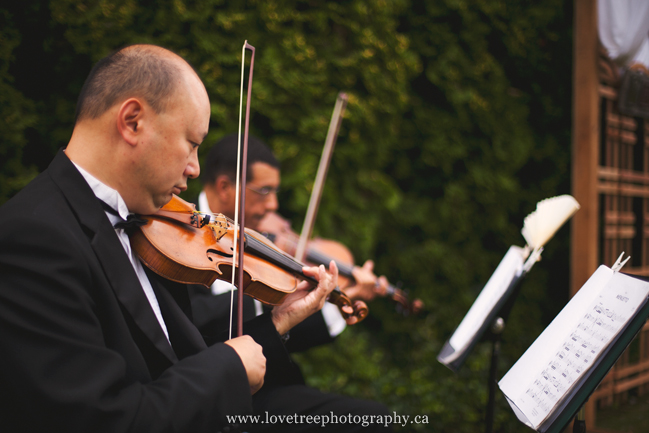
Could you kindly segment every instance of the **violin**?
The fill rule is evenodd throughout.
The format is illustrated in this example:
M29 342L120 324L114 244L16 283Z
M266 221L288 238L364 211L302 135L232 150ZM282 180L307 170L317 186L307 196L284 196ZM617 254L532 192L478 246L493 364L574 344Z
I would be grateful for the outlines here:
M339 271L339 285L344 288L350 286L354 280L353 274L354 264L354 259L350 250L339 242L327 239L317 238L308 241L305 258L306 263L318 265L322 264L326 266L334 259ZM297 246L299 235L292 230L288 221L276 213L270 211L262 220L258 228L259 232L268 238L278 247L289 254L295 254ZM407 294L399 288L388 283L386 295L397 304L398 310L404 314L417 314L423 310L423 302L418 299L410 301Z
M154 272L172 281L188 284L200 284L209 288L216 279L231 281L237 266L233 270L233 254L235 242L233 222L221 214L206 214L196 211L195 205L173 195L173 199L154 214L142 216L147 222L129 234L132 247L143 263ZM301 278L317 286L317 280L304 274L302 269L305 265L292 258L259 233L247 228L243 231L244 241L244 293L268 305L280 305L287 295L295 291ZM339 288L331 292L328 301L337 305L345 316L344 307L351 307L354 311L352 315L361 320L367 316L368 310L360 303L353 303Z

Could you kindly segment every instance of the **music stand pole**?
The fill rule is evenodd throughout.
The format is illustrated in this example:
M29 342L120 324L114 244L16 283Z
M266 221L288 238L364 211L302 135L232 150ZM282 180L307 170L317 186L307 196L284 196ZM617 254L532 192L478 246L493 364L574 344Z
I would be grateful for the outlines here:
M495 401L497 381L498 362L500 350L501 336L505 326L504 318L497 317L494 321L490 329L490 331L492 342L492 352L489 376L488 381L488 400L485 421L486 419L485 433L493 433L493 429L495 406Z
M505 322L508 318L518 295L521 289L521 282L538 258L542 249L536 251L528 259L521 274L510 283L511 292L509 297L501 307L489 330L489 334L492 340L492 351L488 389L489 395L487 405L487 412L485 417L486 423L486 433L492 433L494 420L496 390L498 379L497 380L498 364L502 334L505 327Z
M573 425L573 433L586 433L585 413L585 409L583 405L579 410L575 416L574 422Z

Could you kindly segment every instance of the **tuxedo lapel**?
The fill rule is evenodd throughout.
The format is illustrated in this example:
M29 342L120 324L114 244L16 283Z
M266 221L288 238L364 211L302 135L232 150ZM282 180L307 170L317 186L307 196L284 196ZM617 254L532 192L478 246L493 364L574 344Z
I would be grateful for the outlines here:
M174 364L178 359L159 324L130 262L110 222L106 216L97 198L82 176L61 150L57 155L48 169L53 181L58 185L79 221L85 228L90 240L91 246L95 252L110 285L119 301L145 335L150 339L158 350Z
M139 282L131 264L115 234L112 226L107 223L109 230L103 229L96 233L91 242L91 246L95 252L118 299L131 316L140 329L149 337L156 347L172 362L176 362L178 359L164 333Z
M186 285L167 281L163 284L159 281L159 277L151 272L147 272L149 279L156 294L167 328L170 340L175 352L180 359L197 353L207 347L203 337L188 316L191 315L191 306L187 290Z

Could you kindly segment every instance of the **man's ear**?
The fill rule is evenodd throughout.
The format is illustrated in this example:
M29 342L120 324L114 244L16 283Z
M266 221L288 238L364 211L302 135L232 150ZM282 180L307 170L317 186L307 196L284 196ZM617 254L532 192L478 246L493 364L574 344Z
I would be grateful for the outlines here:
M231 195L235 193L235 187L228 175L219 175L216 179L213 184L220 201L223 203L227 203L230 199Z
M142 120L144 113L144 108L142 102L136 98L130 98L122 103L118 111L117 124L118 132L127 143L133 146L137 144L141 129Z

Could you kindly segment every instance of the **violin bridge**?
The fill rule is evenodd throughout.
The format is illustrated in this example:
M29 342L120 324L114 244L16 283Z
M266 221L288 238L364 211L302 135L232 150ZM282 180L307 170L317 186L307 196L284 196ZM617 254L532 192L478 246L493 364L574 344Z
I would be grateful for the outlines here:
M214 221L209 224L209 225L212 230L217 241L218 241L224 236L228 233L228 223L226 219L221 215L214 215Z

